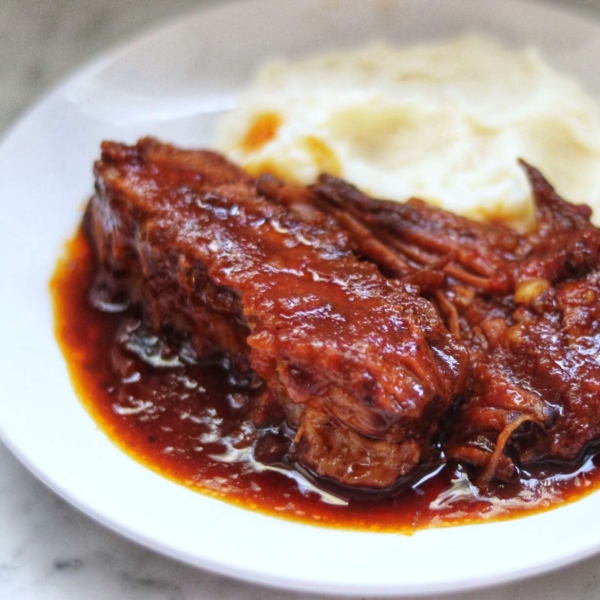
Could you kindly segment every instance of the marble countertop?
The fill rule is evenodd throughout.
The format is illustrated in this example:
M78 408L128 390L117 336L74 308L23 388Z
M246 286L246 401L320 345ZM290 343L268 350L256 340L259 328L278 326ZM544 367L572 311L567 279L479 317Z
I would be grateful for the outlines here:
M109 598L116 600L277 599L298 599L315 597L260 588L215 576L162 557L121 538L84 516L39 483L0 442L0 600L97 600ZM101 50L150 25L200 5L214 3L218 0L41 0L0 0L0 133L37 96L74 68ZM600 600L600 560L599 556L554 573L515 584L448 598L487 600L564 600L568 598ZM600 0L570 0L575 4L600 18Z

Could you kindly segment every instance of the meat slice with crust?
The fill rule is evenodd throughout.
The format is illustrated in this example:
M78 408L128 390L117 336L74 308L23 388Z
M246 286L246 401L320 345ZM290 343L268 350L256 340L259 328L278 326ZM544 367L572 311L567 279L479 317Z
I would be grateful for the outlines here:
M282 408L290 425L296 429L297 461L314 473L348 486L386 489L433 457L430 443L439 419L464 386L467 354L448 332L431 303L420 295L417 286L386 279L375 265L356 256L357 240L332 216L319 211L311 192L299 187L293 205L261 189L261 184L214 152L183 151L147 138L132 147L110 142L103 143L101 159L95 164L96 192L88 208L85 224L100 266L99 286L109 278L130 301L141 306L146 319L156 331L167 325L189 333L196 352L203 357L222 357L243 384L264 386L261 419L268 419L273 407Z

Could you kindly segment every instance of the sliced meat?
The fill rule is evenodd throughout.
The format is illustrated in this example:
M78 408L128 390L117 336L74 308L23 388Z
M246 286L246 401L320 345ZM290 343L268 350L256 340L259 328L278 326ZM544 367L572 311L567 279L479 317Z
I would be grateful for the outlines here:
M383 489L432 458L431 441L441 416L464 387L467 359L465 350L446 329L431 302L420 296L418 286L386 279L375 265L356 257L357 240L335 217L318 210L313 192L298 189L292 206L279 193L265 194L258 183L218 155L201 151L182 151L148 138L131 147L109 142L102 144L102 158L95 164L96 192L87 211L86 227L101 268L95 298L119 295L140 306L154 330L167 326L189 333L198 355L224 361L242 385L264 386L259 414L263 420L282 407L291 426L297 427L298 460L317 474L350 486ZM344 470L332 454L345 447Z

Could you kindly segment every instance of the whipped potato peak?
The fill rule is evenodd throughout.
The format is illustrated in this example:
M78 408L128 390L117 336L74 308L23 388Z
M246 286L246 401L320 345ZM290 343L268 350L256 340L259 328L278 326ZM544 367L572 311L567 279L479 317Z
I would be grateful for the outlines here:
M494 41L476 35L451 41L402 47L380 44L354 50L321 54L294 61L275 60L262 68L240 100L239 106L222 118L217 128L216 147L253 174L270 172L287 180L309 185L324 171L343 178L376 197L402 201L415 196L455 212L477 218L498 218L522 225L531 222L532 210L529 185L516 160L521 157L542 171L561 195L574 202L585 202L594 208L596 224L600 224L600 105L577 83L554 69L534 49L511 50Z

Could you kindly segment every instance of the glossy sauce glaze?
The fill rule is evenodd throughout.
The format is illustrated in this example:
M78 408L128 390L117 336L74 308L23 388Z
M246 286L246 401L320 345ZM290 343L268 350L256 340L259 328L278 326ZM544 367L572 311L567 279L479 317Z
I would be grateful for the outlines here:
M588 457L577 465L548 466L522 471L517 482L492 484L485 494L471 483L466 468L450 463L422 477L410 488L393 496L366 500L349 498L344 489L333 486L324 491L289 465L270 459L276 452L277 440L292 433L283 431L260 432L259 442L249 414L250 394L231 383L225 370L217 365L199 365L185 340L170 335L156 336L144 330L133 309L98 311L88 301L95 267L90 247L82 231L67 245L66 254L59 263L51 283L57 340L65 357L76 393L104 432L127 453L147 467L180 484L242 507L307 523L353 529L410 533L423 528L511 518L546 510L577 499L598 488L600 481L597 455L590 450Z

